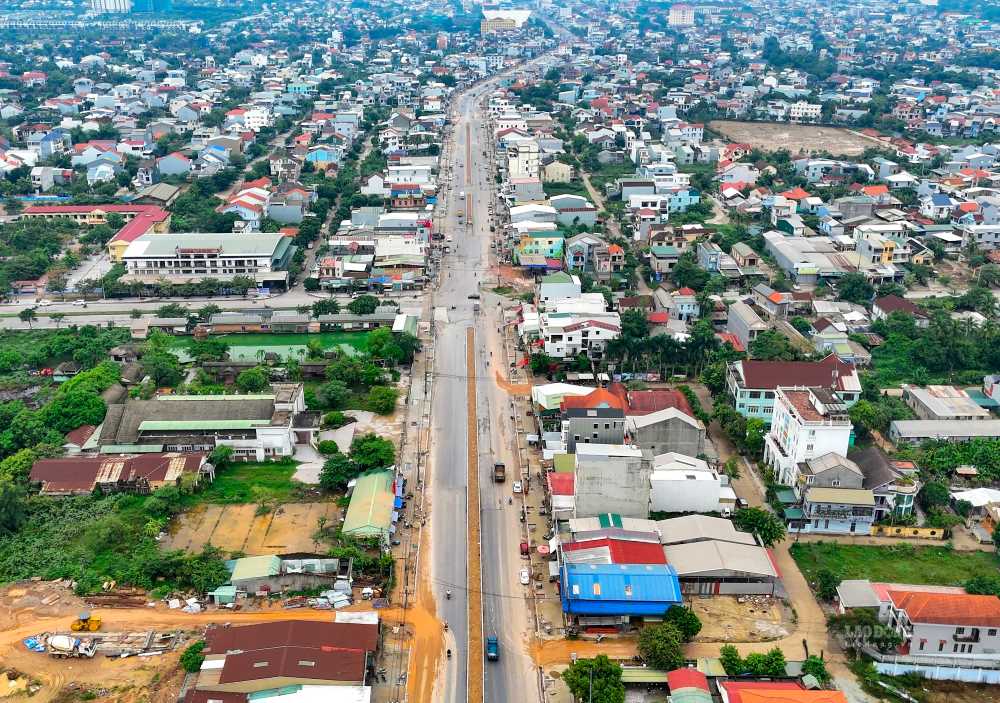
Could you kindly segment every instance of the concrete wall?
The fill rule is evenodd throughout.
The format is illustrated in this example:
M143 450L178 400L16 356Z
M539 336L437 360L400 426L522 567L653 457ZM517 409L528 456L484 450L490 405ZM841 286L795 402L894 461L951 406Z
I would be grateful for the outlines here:
M569 427L566 431L566 444L568 453L575 453L577 442L586 443L619 445L624 444L624 427L625 421L623 417L574 417L564 421L564 428Z
M648 518L650 487L649 481L650 469L640 457L597 457L578 454L576 476L576 517L593 517L603 513L616 513L626 517Z
M719 507L720 491L721 484L718 477L701 479L712 475L708 472L697 471L671 470L654 472L651 476L651 510L674 513L683 512L694 512L703 513L717 511ZM688 474L696 474L700 480L689 480L684 477Z
M644 451L650 451L654 455L670 452L675 452L694 457L704 453L705 435L704 429L696 428L681 419L673 418L662 422L637 429L632 443Z

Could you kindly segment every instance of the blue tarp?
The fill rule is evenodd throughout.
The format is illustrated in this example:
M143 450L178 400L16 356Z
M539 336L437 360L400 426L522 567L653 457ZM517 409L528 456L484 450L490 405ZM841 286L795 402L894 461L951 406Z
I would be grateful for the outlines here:
M45 645L35 637L29 637L22 641L27 649L33 652L44 653L45 651Z
M401 498L397 497L394 500L394 507L397 511L403 507L403 501Z

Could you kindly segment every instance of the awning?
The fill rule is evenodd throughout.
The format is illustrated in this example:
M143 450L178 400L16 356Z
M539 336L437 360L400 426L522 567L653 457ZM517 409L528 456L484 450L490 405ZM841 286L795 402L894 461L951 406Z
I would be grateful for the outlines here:
M531 360L527 357L525 357L518 361L518 367L523 368L529 365Z
M397 511L403 507L403 502L402 498L398 497L396 497L394 501L394 507Z

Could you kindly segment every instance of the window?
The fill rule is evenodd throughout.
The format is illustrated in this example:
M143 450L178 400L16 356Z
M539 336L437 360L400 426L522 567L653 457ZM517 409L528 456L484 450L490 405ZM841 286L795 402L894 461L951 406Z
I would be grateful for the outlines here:
M945 644L945 640L940 640L939 643L939 647L938 651L940 652L943 651Z
M991 637L995 637L997 634L997 629L995 628L992 628L988 629L987 635Z
M960 635L964 634L966 628L962 627L957 627L956 629L956 633L954 634Z

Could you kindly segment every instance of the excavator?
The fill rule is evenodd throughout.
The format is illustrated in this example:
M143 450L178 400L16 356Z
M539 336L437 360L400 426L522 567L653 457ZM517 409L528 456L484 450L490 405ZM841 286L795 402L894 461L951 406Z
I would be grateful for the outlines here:
M98 631L101 628L102 622L101 618L95 617L88 611L84 611L80 613L78 618L72 622L70 629L75 632L87 631L92 632Z

